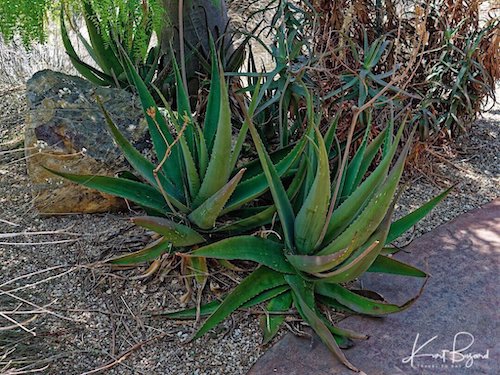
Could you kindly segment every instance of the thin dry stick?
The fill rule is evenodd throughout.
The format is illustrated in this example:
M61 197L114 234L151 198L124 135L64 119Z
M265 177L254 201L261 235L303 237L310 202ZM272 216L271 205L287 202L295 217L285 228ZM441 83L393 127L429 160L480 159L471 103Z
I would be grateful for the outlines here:
M43 245L47 245L60 244L74 242L78 240L73 239L69 239L67 240L50 241L44 242L0 242L0 245L9 246L7 245L14 246L22 246Z
M21 224L17 224L4 219L0 219L0 222L6 224L13 226L19 227L20 225Z
M72 319L59 314L53 312L45 308L45 307L50 305L50 304L43 307L37 305L31 302L11 293L5 291L1 294L5 294L11 297L27 304L40 310L41 313L46 313L50 315L52 315L61 319L74 322L83 322L80 320Z
M424 151L435 157L439 159L460 171L465 173L467 174L471 172L468 170L458 166L449 160L448 160L443 156L442 156L428 148Z
M7 281L0 285L0 288L12 283L18 281L22 279L29 278L36 275L47 272L52 271L57 269L70 267L72 266L66 266L62 265L64 266L56 266L49 268L48 268L23 275Z
M16 370L14 369L8 371L10 372L6 372L5 375L19 375L28 374L39 373L45 371L51 365L47 365L43 367L38 369L26 370Z
M82 375L88 375L106 371L120 364L126 360L133 352L141 348L145 345L149 343L160 339L168 335L170 333L164 333L138 343L134 345L122 354L115 360L105 365L90 371L79 374Z
M72 268L64 272L38 281L33 283L29 284L16 288L6 291L4 291L0 290L0 296L3 294L12 293L32 287L42 284L47 282L64 276L79 269L79 267L72 267Z
M26 332L32 334L30 335L36 336L36 332L35 334L34 329L28 329L25 325L29 324L31 322L36 319L36 316L29 319L23 322L19 322L14 319L10 317L6 314L2 312L0 312L0 316L12 323L15 325L11 326L5 327L0 327L0 331L5 330L9 330L15 328L20 328Z
M26 148L19 148L12 150L0 151L0 156L6 155L14 153L26 151L35 149L38 147L30 147Z

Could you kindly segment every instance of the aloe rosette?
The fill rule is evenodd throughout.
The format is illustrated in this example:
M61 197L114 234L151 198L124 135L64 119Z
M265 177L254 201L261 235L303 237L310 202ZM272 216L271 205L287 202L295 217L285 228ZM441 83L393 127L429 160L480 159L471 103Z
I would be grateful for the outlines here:
M308 167L299 169L301 185L299 193L291 199L250 118L246 116L250 131L278 213L281 229L278 236L274 239L246 235L227 238L192 251L188 256L230 260L244 260L257 262L259 266L226 296L222 302L215 301L201 307L199 313L207 318L193 338L198 338L214 327L236 310L265 302L270 313L260 318L265 342L270 342L285 319L284 313L294 306L300 315L314 330L330 350L351 370L358 371L347 359L341 349L350 346L352 339L364 339L368 336L334 326L321 312L324 307L366 315L380 316L401 311L412 305L418 295L401 305L392 304L380 299L367 297L345 288L345 283L355 280L365 272L378 272L426 279L427 273L393 258L389 255L395 251L388 246L424 216L449 193L449 189L408 215L392 223L392 217L398 194L398 187L410 145L409 140L397 157L398 149L404 128L403 124L393 139L391 126L369 143L366 134L350 162L332 178L333 170L328 156L332 143L332 128L323 136L316 125L319 121L313 118L312 105L309 101L309 126L306 132L308 143L300 162ZM163 314L172 319L193 318L197 312L196 308ZM377 154L383 155L376 167L368 172ZM340 184L335 184L338 178L342 179Z
M176 79L178 112L172 111L163 97L165 111L160 111L146 85L128 60L127 73L135 85L142 104L157 161L155 164L135 149L118 128L100 102L110 133L137 175L130 178L71 174L50 170L55 174L87 187L131 201L144 208L149 215L131 219L134 223L157 233L160 238L141 251L111 260L113 264L128 265L157 260L165 253L182 251L222 238L228 234L245 232L271 222L276 210L274 204L255 205L255 200L269 190L267 179L258 161L247 165L237 165L248 130L248 121L241 124L234 140L228 88L212 42L212 67L209 96L203 126L198 125L193 117L188 97L175 61L173 62ZM285 178L293 174L297 168L301 153L306 146L305 139L273 156L273 165L279 176ZM291 198L297 193L300 181L290 176L292 181L286 194ZM257 93L250 103L249 112L254 111Z

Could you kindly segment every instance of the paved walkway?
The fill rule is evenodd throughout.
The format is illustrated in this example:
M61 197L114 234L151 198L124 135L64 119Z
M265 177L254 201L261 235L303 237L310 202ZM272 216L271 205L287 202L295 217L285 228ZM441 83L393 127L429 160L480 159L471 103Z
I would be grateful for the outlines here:
M500 374L500 342L499 317L500 286L499 282L500 248L500 198L480 209L472 211L420 237L405 249L411 253L400 253L397 258L416 265L430 273L431 277L423 294L411 308L404 312L381 319L353 316L341 321L340 326L370 335L370 340L359 342L345 353L351 362L369 375L424 374L469 374ZM284 338L268 351L250 370L249 375L309 375L348 374L352 373L333 358L317 337L310 339L298 338L288 333ZM363 279L364 287L378 291L391 302L401 303L418 291L420 280L385 275L367 274ZM452 351L455 341L455 363L449 354L442 359L443 350Z

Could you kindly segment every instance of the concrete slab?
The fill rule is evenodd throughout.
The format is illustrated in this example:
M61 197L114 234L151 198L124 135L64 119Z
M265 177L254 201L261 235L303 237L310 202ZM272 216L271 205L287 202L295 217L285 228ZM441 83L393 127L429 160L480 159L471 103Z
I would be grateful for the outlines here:
M409 253L397 254L397 258L420 267L430 273L431 277L423 294L409 310L385 318L349 317L338 325L370 335L370 340L359 342L345 353L351 362L369 375L424 374L500 374L500 331L498 326L500 293L499 279L500 251L500 200L496 200L480 209L472 211L420 237L406 248ZM338 362L317 338L305 339L288 334L265 354L247 374L252 375L323 375L352 373ZM401 303L418 291L421 280L384 275L368 274L362 280L365 288L380 292L388 301Z

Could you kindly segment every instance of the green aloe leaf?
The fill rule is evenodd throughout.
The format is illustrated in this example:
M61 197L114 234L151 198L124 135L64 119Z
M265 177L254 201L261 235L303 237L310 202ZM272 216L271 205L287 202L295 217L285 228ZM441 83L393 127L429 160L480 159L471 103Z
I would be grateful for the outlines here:
M217 128L214 142L207 171L201 185L198 195L195 200L195 206L199 205L208 198L212 196L226 184L230 177L231 139L232 135L231 122L231 111L229 103L229 98L228 89L223 74L222 69L219 70L220 93L219 114Z
M347 314L352 314L352 315L356 314L356 312L341 304L336 300L332 298L326 297L318 293L317 292L316 298L317 296L318 303L323 305L334 309L335 311ZM334 285L336 284L331 284Z
M178 133L178 142L180 145L181 152L180 153L184 164L188 185L190 195L192 198L196 197L200 189L200 177L197 166L195 160L194 154L191 149L186 139L186 134L187 129L193 127L192 119L187 115L185 114L177 119L180 124L176 124L173 116L171 116L174 127L175 126ZM183 128L185 129L184 133L180 134ZM190 124L185 127L184 126L185 123Z
M281 314L265 314L260 317L259 322L261 328L263 332L263 344L268 344L275 336L278 332L280 327L285 320L285 315ZM291 292L288 291L277 296L271 300L268 304L266 308L267 311L272 313L286 311L290 309L293 301Z
M247 171L243 179L245 181L263 173L262 166L258 158L252 160L244 164L240 167L247 169ZM274 165L278 164L278 163L288 155L295 145L288 145L287 147L281 148L269 153L269 155Z
M347 168L345 176L345 183L344 181L341 197L345 198L351 195L352 192L356 189L357 185L355 185L365 153L367 146L368 139L371 129L372 120L371 119L372 115L369 111L368 116L368 122L362 142L352 159Z
M344 231L334 240L321 250L317 255L327 255L343 249L347 247L354 241L354 248L366 242L371 235L384 219L392 202L403 171L404 166L407 153L411 144L410 139L405 146L395 165L384 183L376 189L373 196L364 209L349 227Z
M215 229L216 232L230 232L237 233L252 229L271 223L276 211L276 206L274 205L259 208L257 212L238 220ZM287 191L288 198L291 200L295 197L298 192L305 175L305 163L302 163L294 178L288 188Z
M390 167L393 158L397 150L398 145L403 132L403 126L401 126L397 134L394 142L388 155L383 159L375 170L365 180L333 213L330 219L323 245L329 243L343 231L356 217L367 203L374 193L376 189L384 180Z
M253 261L280 272L285 273L293 273L294 269L288 262L284 254L284 246L279 243L259 237L251 236L238 236L225 239L198 249L187 255L190 256L202 256L215 259L238 260L244 260Z
M159 110L153 97L150 93L147 86L138 74L129 58L125 55L124 59L126 63L127 71L133 82L139 96L148 126L149 132L158 161L162 161L166 155L168 147L173 144L174 140L165 119ZM167 158L163 166L162 171L178 188L183 189L184 174L182 172L179 146L176 144L171 147L171 153Z
M180 149L178 149L178 159L176 159L182 163L176 166L181 171L180 181L184 181L187 180L187 187L189 190L190 197L193 198L197 195L200 188L200 177L198 167L205 168L205 154L202 154L198 166L195 162L195 153L193 153L186 139L186 129L197 126L192 121L191 115L184 112L184 116L173 111L163 95L159 90L155 88L164 105L164 108L167 110L170 123L175 129L177 133L176 137L177 143L175 144L167 142L171 148L177 149L177 145L179 145ZM196 138L196 146L198 150L203 152L205 149L201 139ZM166 160L168 161L172 155ZM184 168L180 165L184 165Z
M226 203L234 191L241 179L245 171L243 168L230 181L211 197L209 198L188 216L189 220L202 229L211 229L215 226L216 220L221 213Z
M171 251L172 245L171 243L163 238L162 238L157 241L149 245L143 249L130 254L128 254L111 259L105 262L115 265L136 265L141 263L153 261L158 258L165 253Z
M217 59L217 55L212 37L210 36L211 71L211 79L210 88L203 130L207 146L208 152L212 153L213 144L219 121L220 113L220 104L222 101L222 94L219 70L219 65Z
M326 271L335 267L347 259L352 253L356 249L352 246L351 246L341 251L332 254L323 256L307 255L301 255L287 254L287 258L290 263L298 270L309 273L315 273L322 272Z
M267 180L269 185L270 190L279 215L285 238L285 242L289 250L294 249L293 243L294 237L294 213L289 199L278 174L267 153L255 127L252 121L247 114L246 119L249 123L249 128Z
M209 159L209 155L207 147L206 142L202 129L196 124L197 135L198 133L197 142L198 147L197 151L199 172L201 181L205 178L208 167Z
M197 307L171 312L164 312L157 314L168 319L176 319L180 320L189 319L196 319L197 315ZM199 314L201 316L207 316L213 313L220 305L222 301L214 300L210 302L201 306L200 305Z
M386 243L391 243L399 237L423 218L439 203L448 196L455 186L452 186L443 192L426 203L416 210L396 221L391 225L389 233L387 238Z
M345 365L350 369L354 371L359 372L357 368L352 365L347 359L342 351L339 347L332 333L329 328L315 310L314 294L312 288L306 284L304 280L299 276L293 275L287 275L285 277L293 292L294 303L299 313L302 317L313 329L330 351Z
M153 231L162 235L167 240L171 242L176 247L192 246L193 245L205 242L205 240L201 235L191 228L164 218L149 216L145 216L141 217L136 217L131 219L135 224L142 227Z
M276 207L272 205L258 207L258 212L253 211L252 216L246 216L240 219L234 220L236 221L226 223L220 227L214 228L214 232L234 233L239 233L256 228L263 225L269 224L272 220L276 211ZM238 217L237 215L234 216Z
M251 307L267 301L289 290L289 285L282 285L265 291L256 296L245 303L239 307L242 309ZM167 312L158 314L169 319L195 319L197 316L197 307L193 308L185 309L179 311L171 312ZM200 307L200 316L206 316L210 315L215 312L222 302L218 300L214 300Z
M388 142L387 135L392 135L392 128L388 125L366 148L364 152L362 160L360 164L357 176L354 182L354 186L358 187L373 161L375 157L381 148L383 144L387 146L387 150L390 150L391 146ZM383 158L387 155L383 155Z
M350 262L349 260L344 264L339 267L339 268L327 273L315 273L314 275L324 282L333 283L342 283L351 281L355 279L368 269L382 249L383 245L381 245L379 240L371 241L380 235L376 232L365 245L358 249L361 253L356 256L352 256Z
M334 118L328 128L327 132L325 133L324 140L325 146L327 150L329 155L330 155L330 151L334 142L339 121L342 114L342 110L340 109L336 114Z
M315 128L317 144L317 169L315 178L307 196L295 220L294 228L295 238L295 243L297 250L303 254L307 254L314 250L314 248L318 241L320 236L326 219L330 198L330 183L329 162L328 155L322 135L317 128Z
M98 103L105 117L109 129L112 134L114 139L133 168L153 186L158 188L158 183L153 172L156 168L153 164L131 145L130 143L123 135L114 123L109 114L105 109L101 101L98 98ZM178 209L183 212L187 212L188 210L186 206L181 202L184 198L182 194L172 182L159 171L158 175L157 175L163 190L172 204Z
M315 276L321 277L323 281L331 283L341 283L351 281L358 277L366 271L375 260L382 250L388 233L393 212L396 201L396 199L393 199L392 203L386 213L380 225L376 230L359 249L355 250L353 254L337 269L326 274L315 274ZM351 246L357 248L357 237L352 239Z
M237 138L232 152L230 161L229 166L229 170L232 171L235 169L238 162L239 161L242 148L247 136L248 130L249 125L247 120L245 120L239 129L239 133ZM260 89L260 80L259 80L252 96L250 104L248 110L248 118L252 118L255 112L255 110L258 104L258 100ZM250 173L250 175L244 177L244 180L250 177L254 176L255 171L254 165L258 165L260 168L260 164L258 160L254 160L255 164L249 163L248 166L241 167L247 169L247 174Z
M380 316L400 312L410 307L416 300L419 297L420 293L418 295L401 305L392 304L368 298L353 292L339 285L319 282L315 284L315 291L319 294L334 299L344 306L357 313L373 316Z
M177 107L177 111L179 116L179 126L183 126L186 121L187 125L184 132L184 136L183 138L185 141L190 153L194 156L196 151L194 133L194 123L188 95L184 86L176 59L173 56L172 63L174 72L176 88Z
M417 268L397 260L391 257L386 256L382 255L378 255L374 262L366 272L371 272L391 274L406 276L417 277L428 277L427 273L422 271Z
M224 300L205 322L192 339L197 339L224 320L234 311L253 298L266 291L286 284L282 274L265 267L261 266L244 279Z
M237 209L261 195L268 190L270 185L268 179L267 172L264 172L257 175L240 183L233 194L223 212L226 213ZM304 137L286 156L274 165L269 158L266 168L273 166L274 173L278 179L284 176L298 161L306 145L306 138Z
M52 173L68 180L98 191L132 201L142 206L150 208L161 214L171 212L164 198L160 192L152 187L146 184L122 178L118 178L103 176L83 175L79 175L60 172L44 167L47 170Z
M86 24L87 29L92 46L95 58L97 58L97 63L107 74L118 78L123 73L124 69L120 61L110 47L104 40L102 35L97 28L95 23L94 23L97 18L90 4L88 3L84 3L83 14Z
M113 78L98 70L82 61L78 56L72 44L68 34L64 19L64 6L61 9L60 26L61 24L61 38L65 49L72 63L77 70L80 74L91 82L97 85L102 86L108 86L113 85Z

